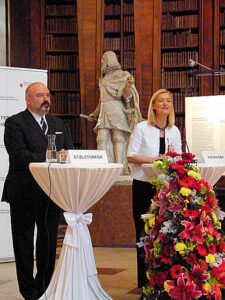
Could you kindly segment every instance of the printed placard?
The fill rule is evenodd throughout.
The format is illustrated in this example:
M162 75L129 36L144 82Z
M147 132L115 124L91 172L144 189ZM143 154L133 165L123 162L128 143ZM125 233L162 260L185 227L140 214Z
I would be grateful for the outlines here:
M202 162L214 164L225 164L225 151L201 151L200 157L200 161Z
M105 150L68 150L67 160L66 163L75 164L91 164L104 163L104 164L108 163L108 161Z

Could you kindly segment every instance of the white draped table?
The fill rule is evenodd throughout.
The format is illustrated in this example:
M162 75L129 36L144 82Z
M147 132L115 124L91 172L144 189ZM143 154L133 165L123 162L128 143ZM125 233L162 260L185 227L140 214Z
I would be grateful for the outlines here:
M92 213L84 214L87 210L103 197L113 184L122 170L123 164L106 164L82 165L61 164L31 163L30 168L32 174L37 182L44 191L57 205L63 209L65 218L68 225L59 259L49 286L46 292L40 299L43 300L58 300L102 300L111 299L109 295L102 289L97 276L97 272L95 264L91 239L87 225L92 222Z
M212 186L214 186L216 183L225 172L225 165L219 164L212 164L202 163L198 163L198 168L199 166L201 176L207 180L210 184ZM145 173L148 177L150 179L155 176L159 175L162 171L160 169L156 168L155 169L153 164L143 164L141 165Z

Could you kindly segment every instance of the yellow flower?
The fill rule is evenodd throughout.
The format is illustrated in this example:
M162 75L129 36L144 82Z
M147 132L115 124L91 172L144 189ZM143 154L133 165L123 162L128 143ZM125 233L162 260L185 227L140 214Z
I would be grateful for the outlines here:
M188 176L190 176L195 179L197 180L201 179L201 175L198 173L192 170L188 171Z
M164 288L167 293L169 293L170 288L170 284L169 286L166 280L164 283Z
M149 234L150 232L149 228L147 223L145 223L145 230L146 234Z
M203 288L205 289L208 294L211 289L211 287L210 283L206 282L207 283L203 284Z
M176 243L174 247L176 251L180 252L185 250L187 248L185 244L181 242L177 242L179 243Z
M200 170L198 166L196 165L192 165L193 172L194 170L195 172L200 173Z
M153 215L149 218L148 222L150 227L152 227L155 223L155 216Z
M214 255L212 254L208 254L206 257L206 262L209 263L214 263L216 260Z
M217 218L215 213L213 212L211 212L212 220L213 218L214 223L217 223Z
M180 191L180 193L184 196L188 196L191 192L192 191L188 188L184 187L182 187Z

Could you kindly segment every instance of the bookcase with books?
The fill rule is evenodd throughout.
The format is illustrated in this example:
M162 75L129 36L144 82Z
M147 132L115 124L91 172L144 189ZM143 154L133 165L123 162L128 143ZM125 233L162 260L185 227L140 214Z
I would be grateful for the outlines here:
M52 95L52 105L50 113L63 119L71 133L75 148L81 148L82 144L81 127L79 115L80 113L80 92L79 69L78 37L77 18L77 9L75 0L45 0L45 30L44 34L45 38L45 49L42 56L43 60L43 65L48 71L49 76L48 81L49 88Z
M225 72L225 0L220 0L220 15L219 22L220 26L219 35L219 58L220 56L219 64L220 70ZM225 95L225 75L221 75L223 76L220 76L219 85L219 92L221 95Z
M104 18L104 27L103 48L103 52L108 51L114 51L116 54L123 70L129 71L135 78L136 74L135 63L135 46L134 23L134 7L133 0L104 0L104 5L103 12Z
M198 95L199 89L198 79L193 74L198 71L198 66L193 67L189 66L189 59L193 59L195 61L199 61L199 0L163 0L162 3L161 39L161 57L162 79L162 86L173 92L175 115L176 113L176 124L179 128L182 136L183 146L183 150L185 150L185 100L185 96L191 96Z

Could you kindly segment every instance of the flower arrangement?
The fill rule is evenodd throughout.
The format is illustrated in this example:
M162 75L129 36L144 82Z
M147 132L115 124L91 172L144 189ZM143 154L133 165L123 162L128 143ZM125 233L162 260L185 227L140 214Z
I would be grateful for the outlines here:
M202 299L221 299L221 288L225 288L225 242L220 232L221 226L220 220L224 218L224 214L220 209L214 192L207 181L200 175L198 166L192 162L194 157L191 153L183 153L182 156L174 152L168 152L163 160L154 162L155 167L161 169L162 173L152 182L156 188L156 194L147 213L141 217L144 219L146 236L144 237L145 261L147 265L147 276L149 280L149 284L143 288L143 292L142 299L177 299L181 300Z

